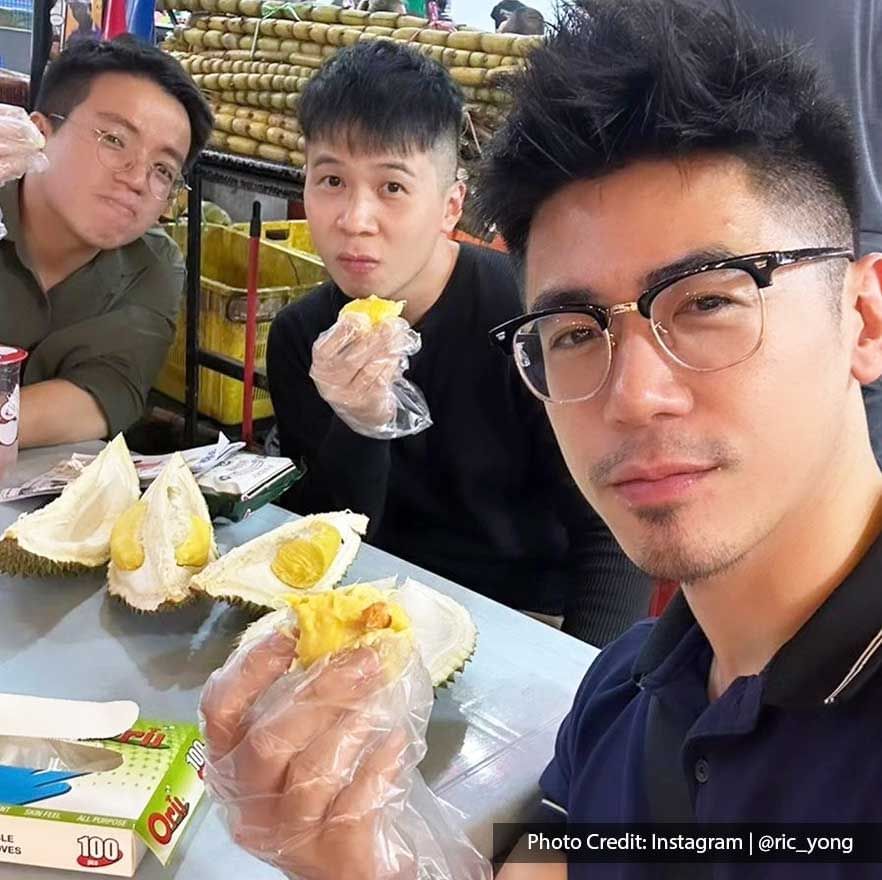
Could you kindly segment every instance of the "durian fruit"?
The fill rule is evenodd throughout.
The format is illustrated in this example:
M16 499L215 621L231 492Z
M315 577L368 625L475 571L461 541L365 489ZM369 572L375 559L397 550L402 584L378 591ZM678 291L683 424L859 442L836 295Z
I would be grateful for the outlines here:
M368 523L367 517L345 511L312 515L291 521L245 544L233 549L194 578L191 585L194 590L203 592L214 598L269 609L284 607L289 596L302 592L322 592L330 589L342 579L357 553Z
M372 328L384 320L399 317L402 313L405 305L405 301L393 301L380 298L375 295L371 295L364 299L355 299L343 307L340 311L340 316L347 314L359 314L367 316Z
M477 640L477 629L468 611L452 598L411 579L396 589L394 579L343 587L317 597L291 597L291 609L284 608L265 615L247 628L241 640L244 645L275 630L291 631L294 626L299 630L298 657L291 666L306 665L327 653L360 644L372 644L376 638L364 617L366 610L380 619L387 626L380 628L395 634L410 634L428 670L434 687L444 686L462 671L474 652Z
M108 591L136 610L151 612L181 604L191 598L190 582L192 577L218 557L208 508L194 477L180 453L175 453L141 498L118 518L111 535L111 559L108 571Z
M105 447L74 481L67 485L60 496L41 509L22 515L0 537L0 571L15 575L34 576L51 576L80 574L103 566L110 559L110 539L113 526L122 513L138 500L139 480L124 439L121 433Z
M394 634L404 634L409 641L411 634L411 624L401 607L390 601L386 592L367 586L356 586L314 594L292 596L287 600L295 612L299 632L297 663L306 669L318 659L341 650L375 642L378 637Z

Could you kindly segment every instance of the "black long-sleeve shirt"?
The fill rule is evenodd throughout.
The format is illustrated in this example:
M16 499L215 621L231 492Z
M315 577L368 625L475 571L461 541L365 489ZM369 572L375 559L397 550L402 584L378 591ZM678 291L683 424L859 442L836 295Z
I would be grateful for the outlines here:
M510 359L489 344L488 330L521 312L516 281L507 256L463 244L451 278L438 301L415 327L422 337L422 350L412 359L408 377L424 392L435 424L419 435L390 441L365 438L349 429L320 397L309 374L313 341L333 324L348 298L331 282L282 310L273 322L268 343L268 375L283 454L305 462L308 472L284 501L300 514L348 508L370 516L369 542L512 607L554 614L581 603L593 588L620 595L612 601L627 617L592 633L595 641L604 641L646 611L647 583L625 556L603 522L582 497L566 469L541 403L528 392ZM580 636L592 637L590 622L582 621Z

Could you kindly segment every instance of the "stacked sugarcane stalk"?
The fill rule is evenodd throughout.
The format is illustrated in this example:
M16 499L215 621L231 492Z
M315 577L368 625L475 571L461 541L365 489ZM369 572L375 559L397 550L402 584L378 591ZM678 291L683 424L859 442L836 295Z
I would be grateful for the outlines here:
M276 0L161 0L167 10L185 10L191 13L187 27L178 27L164 45L181 63L211 102L217 117L211 145L227 151L300 167L304 164L304 145L296 114L300 94L320 66L342 48L363 40L390 39L405 42L444 65L465 93L469 118L463 140L464 160L473 159L504 117L508 101L502 80L520 67L540 38L488 33L467 29L450 32L431 28L427 19L384 12L371 13L308 3L281 3Z

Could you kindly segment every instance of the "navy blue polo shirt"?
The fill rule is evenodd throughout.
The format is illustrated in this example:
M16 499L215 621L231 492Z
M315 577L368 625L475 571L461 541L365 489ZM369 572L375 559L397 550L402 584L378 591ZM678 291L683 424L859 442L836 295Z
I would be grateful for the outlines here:
M803 822L882 822L882 538L878 538L861 562L759 675L738 678L715 702L709 702L706 687L713 651L680 593L660 619L637 624L600 654L584 679L571 711L559 730L554 758L540 783L547 800L566 811L568 822L652 822L645 779L646 722L651 695L655 693L683 736L680 752L669 757L686 777L696 822L798 823ZM745 877L806 878L882 877L882 865L813 864L748 866L715 865L714 880ZM654 876L647 865L570 865L569 880Z

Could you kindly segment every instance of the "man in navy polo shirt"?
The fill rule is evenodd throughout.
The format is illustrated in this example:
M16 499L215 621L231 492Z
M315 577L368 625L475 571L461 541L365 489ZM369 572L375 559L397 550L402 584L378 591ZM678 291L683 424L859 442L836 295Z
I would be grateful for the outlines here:
M694 820L705 822L882 822L882 478L871 449L860 387L882 375L882 254L854 255L860 220L856 155L848 117L801 55L719 12L673 0L584 0L530 61L514 90L514 108L489 153L478 192L522 266L527 313L496 329L493 340L512 352L525 383L543 400L573 478L634 561L657 577L682 582L682 592L659 622L639 624L605 650L587 674L542 780L545 796L572 822ZM260 744L306 740L294 721L322 708L309 694L290 708L290 690L269 687L287 669L295 643L262 645L272 664L242 655L214 678L203 703L212 777L223 771L219 797L229 802L235 839L284 867L313 859L306 880L454 878L449 872L415 870L422 857L394 837L398 763L369 748L344 766L333 760L367 716L364 710L321 736L320 748L261 750ZM881 875L882 866L843 863L715 867L714 878L844 878ZM668 876L652 865L509 865L499 880ZM336 798L328 812L312 812L288 780L306 777L330 790ZM335 689L368 672L364 653L321 673L321 687ZM379 864L393 842L406 854L397 873ZM355 802L360 810L341 815L335 804ZM360 849L341 846L341 826ZM244 795L273 806L252 810Z
M882 255L852 256L860 224L857 162L849 119L802 55L715 11L633 0L615 6L589 2L587 16L572 18L533 60L490 157L480 194L511 247L523 260L527 315L498 330L497 340L512 349L527 384L544 400L568 467L634 562L657 577L681 581L683 590L657 624L640 623L602 653L583 682L541 783L545 796L574 822L692 819L702 822L882 822L882 598L882 479L870 445L860 388L882 373ZM882 866L763 865L761 877L879 877ZM663 876L643 865L572 865L569 878ZM504 880L564 877L562 866L510 865ZM742 877L757 867L717 865L714 878Z

